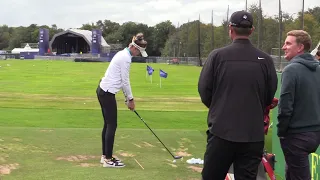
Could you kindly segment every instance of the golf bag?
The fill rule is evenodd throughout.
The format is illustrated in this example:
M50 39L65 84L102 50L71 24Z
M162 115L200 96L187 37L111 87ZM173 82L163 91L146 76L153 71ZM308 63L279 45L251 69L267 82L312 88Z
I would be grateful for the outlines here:
M256 180L268 180L267 176L268 174L269 179L272 180L276 180L275 173L274 175L275 160L275 156L276 155L265 152L263 155L262 160L258 168L258 172ZM225 178L225 180L235 180L233 168L233 166L232 164L227 175Z
M278 100L277 98L273 98L272 104L269 106L267 108L265 112L264 119L264 132L266 136L268 132L268 130L270 127L270 118L269 113L270 115L270 110L274 108L278 105Z
M273 154L265 152L262 158L262 162L264 167L264 170L268 175L270 179L271 180L276 180L275 173L274 174L275 166L275 162L276 162L275 158L275 154Z
M275 158L275 154L267 153L265 150L262 156L262 160L258 168L257 180L268 180L267 175L266 177L266 173L270 179L271 180L276 180L275 173L274 175L275 166L275 162L276 162ZM268 130L270 127L270 119L269 114L271 109L275 108L278 104L278 99L276 98L274 98L271 105L266 108L264 119L264 132L266 136L268 132ZM233 173L233 166L232 164L225 179L226 180L235 180Z

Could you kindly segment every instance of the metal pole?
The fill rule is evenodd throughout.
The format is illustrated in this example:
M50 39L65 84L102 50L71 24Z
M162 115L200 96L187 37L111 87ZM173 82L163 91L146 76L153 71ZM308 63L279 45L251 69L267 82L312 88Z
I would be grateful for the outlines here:
M302 21L301 26L302 26L301 29L304 30L304 0L302 0L302 19L301 23Z
M261 21L262 17L260 16L262 16L261 9L261 0L259 0L259 7L258 22L258 47L260 50L261 46Z
M200 13L199 15L198 30L198 50L199 62L199 66L202 66L201 54L200 41Z
M214 30L213 17L213 9L212 12L212 18L211 16L212 22L212 23L211 27L212 25L211 29L212 27L211 32L212 30L211 39L211 49L214 49Z
M281 0L279 0L279 44L278 55L279 57L280 69L278 70L282 71L282 66L281 53L282 37L282 15L281 4Z

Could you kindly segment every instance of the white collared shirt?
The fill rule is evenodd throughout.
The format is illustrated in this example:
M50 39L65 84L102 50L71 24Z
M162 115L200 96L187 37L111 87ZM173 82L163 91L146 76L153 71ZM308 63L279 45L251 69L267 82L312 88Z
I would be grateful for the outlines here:
M128 101L129 100L133 98L133 95L131 89L129 76L130 68L132 57L128 48L126 48L116 53L115 55L112 59L105 73L105 74L100 83L100 88L106 92L108 91L109 92L115 94L119 92L122 89L123 92Z

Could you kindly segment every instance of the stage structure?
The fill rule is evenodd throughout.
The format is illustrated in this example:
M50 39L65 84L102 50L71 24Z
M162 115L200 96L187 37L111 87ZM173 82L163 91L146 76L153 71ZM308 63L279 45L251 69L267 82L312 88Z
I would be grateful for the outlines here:
M107 53L110 51L110 47L102 36L102 34L101 30L96 30L96 29L91 31L87 30L73 29L68 29L68 30L55 34L49 43L49 48L51 52L56 52L57 55L66 54L71 54L75 53L80 54L87 54L89 53L94 54L98 54Z

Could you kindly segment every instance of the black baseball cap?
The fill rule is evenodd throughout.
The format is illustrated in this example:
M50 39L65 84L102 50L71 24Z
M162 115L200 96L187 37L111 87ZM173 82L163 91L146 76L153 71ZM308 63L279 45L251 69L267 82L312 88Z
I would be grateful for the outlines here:
M232 26L236 27L245 28L252 28L253 26L253 17L250 12L244 11L235 11L231 16L229 24Z

